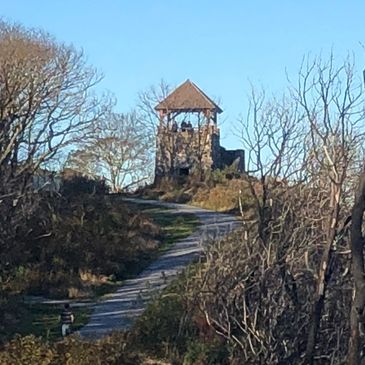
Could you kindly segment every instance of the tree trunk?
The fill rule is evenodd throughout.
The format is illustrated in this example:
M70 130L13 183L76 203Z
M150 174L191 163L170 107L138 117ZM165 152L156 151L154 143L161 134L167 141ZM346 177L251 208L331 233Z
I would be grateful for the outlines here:
M363 214L365 210L365 171L363 171L360 177L360 181L355 196L355 200L352 212L351 237L350 243L352 256L352 272L354 283L354 292L350 318L351 334L349 342L348 365L355 365L364 364L360 356L363 345L363 339L360 327L364 321L365 295L365 284L364 261L363 253L364 239L362 234Z
M311 321L308 332L306 351L306 364L313 365L314 361L315 348L322 312L324 306L326 290L331 274L331 269L332 247L336 237L336 233L338 224L338 220L340 208L339 203L340 189L335 187L334 186L333 195L331 201L333 202L334 206L329 222L329 226L327 234L327 242L324 253L323 253L318 277L316 295L312 308Z

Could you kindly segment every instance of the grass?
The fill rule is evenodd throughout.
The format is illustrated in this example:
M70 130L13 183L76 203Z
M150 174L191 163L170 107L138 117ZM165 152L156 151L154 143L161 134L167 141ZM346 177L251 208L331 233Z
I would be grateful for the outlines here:
M0 332L0 337L12 338L15 333L23 335L33 334L36 336L42 336L45 340L53 341L60 338L60 329L59 316L62 310L62 305L44 304L29 304L18 300L11 304L16 308L17 316L13 326L6 328L6 333L2 334ZM177 214L169 209L162 207L158 207L148 204L130 203L131 208L140 211L161 227L160 242L159 249L150 257L141 263L138 271L142 271L150 262L154 260L161 254L170 248L176 241L189 236L199 226L199 221L195 215L187 213L181 214ZM73 326L73 332L87 323L91 310L86 307L76 307L72 309L75 316L75 322ZM94 288L94 292L95 298L114 291L122 284L122 281L111 281ZM131 277L136 275L139 272L131 273Z
M185 238L192 234L200 224L200 223L196 215L189 213L175 213L169 208L155 206L144 203L127 203L133 208L141 211L152 220L161 227L160 245L159 252L165 252L171 245L177 241Z
M17 312L17 318L13 326L8 326L6 329L6 333L2 334L2 337L9 339L13 337L17 333L25 336L31 334L42 337L48 341L53 341L59 339L61 336L61 326L59 320L59 316L64 306L57 304L26 303L19 300L14 300L12 305L16 306ZM73 307L72 311L75 317L75 321L72 327L72 331L76 331L87 323L91 310L89 307Z
M94 287L91 299L93 299L97 300L101 297L107 294L114 292L122 285L124 281L122 280L111 280L111 279L106 282Z
M37 336L41 336L49 340L55 340L60 338L60 327L59 316L62 310L62 306L51 305L47 304L31 304L29 308L30 319L25 323L23 328L18 329L19 332L24 335L32 333ZM89 308L83 307L76 307L71 309L75 317L75 321L72 326L72 331L76 331L86 324L91 311Z
M132 209L141 212L145 215L160 227L161 231L159 238L160 243L158 250L148 257L143 260L141 260L137 268L126 277L123 279L130 279L136 276L161 254L165 252L176 242L187 237L193 233L200 224L199 220L194 214L188 213L183 213L177 214L168 208L155 206L150 204L143 203L132 203L128 202L128 206ZM94 298L96 299L106 294L113 293L116 289L123 284L123 280L110 280L94 288Z

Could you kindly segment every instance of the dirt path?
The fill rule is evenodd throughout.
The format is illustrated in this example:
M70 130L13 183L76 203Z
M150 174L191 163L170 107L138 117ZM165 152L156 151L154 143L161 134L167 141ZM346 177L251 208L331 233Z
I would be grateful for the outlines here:
M136 317L142 313L151 297L160 290L166 287L169 282L190 263L197 258L202 250L202 245L212 238L216 239L224 236L240 226L239 221L232 215L224 214L206 210L199 208L185 205L152 201L132 199L125 199L134 202L138 202L158 205L173 209L172 213L176 214L185 213L194 213L199 219L201 224L193 234L186 238L175 243L173 247L155 261L135 278L128 280L115 292L104 297L105 299L99 302L94 306L94 310L87 325L80 329L80 335L84 337L99 338L113 331L124 330L130 327Z

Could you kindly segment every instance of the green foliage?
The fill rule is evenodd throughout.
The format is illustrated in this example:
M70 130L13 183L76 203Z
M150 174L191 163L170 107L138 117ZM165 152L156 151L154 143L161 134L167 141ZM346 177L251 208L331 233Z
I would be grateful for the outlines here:
M70 296L70 292L83 294L83 290L86 295L90 288L85 287L86 282L81 279L81 273L89 273L94 276L105 277L112 275L118 279L122 279L138 268L158 247L159 228L143 215L131 210L122 202L118 196L109 196L102 194L90 194L81 192L84 187L91 188L87 183L75 194L56 196L45 195L39 207L33 216L19 233L18 238L24 248L19 254L18 265L12 277L5 286L13 292L30 292L34 294L50 295L61 297Z
M143 209L143 213L150 218L157 224L158 224L161 230L161 235L160 239L161 243L160 249L164 250L169 248L171 244L192 234L199 224L198 218L193 214L188 213L184 213L176 215L168 209L159 207L153 207L149 206L147 209Z
M186 351L189 341L197 335L197 331L191 319L190 312L186 305L186 299L183 295L184 293L185 277L182 275L157 298L149 304L147 308L140 318L138 318L131 332L133 342L137 348L155 355L174 359L181 358L182 354Z
M194 341L189 343L188 347L184 356L183 363L185 365L221 365L228 364L229 353L226 347L221 343L217 341L207 342L198 341Z
M181 302L173 295L167 295L162 297L159 301L152 303L148 308L146 312L140 320L138 320L138 336L144 347L151 351L156 351L159 346L161 351L167 344L175 343L178 347L179 337L179 328L184 309Z
M53 340L60 337L60 325L59 316L63 307L58 305L36 304L27 305L27 323L21 323L17 330L20 334L29 334L31 333L37 336L41 336L49 340ZM72 311L75 317L75 321L72 325L72 330L76 331L86 323L91 310L84 307L73 307Z
M47 305L27 305L15 297L14 293L28 293L38 295L57 297L72 297L89 296L96 292L111 291L119 278L127 278L137 273L173 243L191 234L198 224L196 216L189 214L177 215L165 208L144 205L124 204L118 195L109 196L84 194L77 195L46 197L39 211L39 219L33 227L35 234L40 235L43 228L36 225L41 221L54 234L32 242L32 246L26 257L28 261L16 269L12 278L6 285L9 297L0 304L2 319L0 327L0 338L11 338L16 332L25 335L32 333L52 340L59 337L58 315L60 310L57 306ZM77 326L85 322L88 310L78 311L75 307Z
M239 203L239 197L240 197L243 210L247 215L246 219L251 219L253 212L252 208L254 201L249 185L248 176L240 173L235 165L230 165L221 170L213 170L206 173L204 182L191 176L183 183L179 184L176 180L163 179L157 186L153 186L142 188L138 191L138 196L150 199L157 199L169 202L192 204L203 208L223 212L228 212L240 214Z
M211 173L206 176L206 181L207 183L211 183L214 187L215 184L223 184L226 180L225 174L223 170L218 169L210 172Z
M56 350L59 358L59 364L78 365L86 365L90 364L101 365L105 364L110 365L117 365L121 364L130 365L141 364L141 358L126 347L126 342L122 335L115 334L115 335L106 337L96 342L86 342L74 337L70 337L65 340L55 345Z
M66 197L71 196L82 194L105 194L109 192L109 188L106 184L106 181L101 179L92 179L85 176L79 175L75 175L70 178L63 179L63 182L61 190L61 194Z
M31 303L25 303L20 296L8 297L6 303L2 303L1 310L7 315L0 328L0 343L4 342L17 334L24 336L31 334L42 337L47 340L55 340L61 337L59 317L64 305L53 304ZM76 331L87 322L91 309L83 306L84 307L73 307L72 310L75 316L75 321L72 326L73 331Z
M150 303L144 313L136 322L131 331L131 341L137 350L145 352L159 357L166 358L173 363L190 365L195 364L225 364L225 361L228 357L227 349L223 343L219 341L217 336L212 332L209 337L204 336L196 321L196 315L200 311L194 306L187 290L187 284L193 277L198 265L191 266L170 285L166 288L160 296Z
M172 292L165 293L159 298L150 304L142 316L137 321L134 328L133 333L136 342L139 348L160 356L168 356L172 353L181 353L185 351L187 338L189 333L193 332L193 328L190 327L186 317L186 310L182 299L179 294Z
M16 364L39 365L43 365L54 364L56 359L56 355L52 347L48 347L41 339L32 335L24 337L18 336L10 342L5 345L4 350L0 352L0 364L11 364L18 365Z

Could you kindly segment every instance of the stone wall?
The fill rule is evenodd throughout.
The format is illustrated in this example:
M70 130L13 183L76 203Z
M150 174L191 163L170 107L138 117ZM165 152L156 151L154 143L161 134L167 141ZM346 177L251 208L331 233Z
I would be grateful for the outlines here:
M220 146L221 162L221 168L235 164L239 172L244 172L245 170L245 155L244 150L226 150L225 148L221 147Z
M219 129L214 125L205 125L199 128L190 128L174 130L170 127L160 126L158 130L157 139L155 181L157 182L163 177L169 177L189 175L196 173L204 172L213 169L221 169L237 160L237 166L240 171L244 170L244 150L226 151L220 144Z

